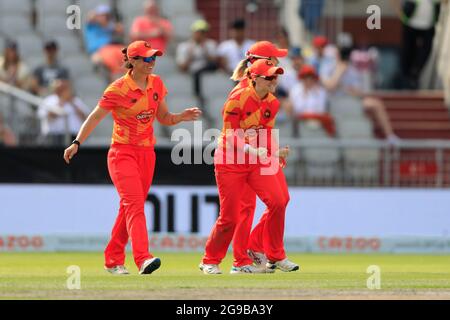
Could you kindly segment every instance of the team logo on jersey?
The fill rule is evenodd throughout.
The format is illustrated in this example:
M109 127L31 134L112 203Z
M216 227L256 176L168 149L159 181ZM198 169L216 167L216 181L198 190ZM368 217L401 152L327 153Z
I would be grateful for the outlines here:
M154 116L154 109L150 110L143 111L137 115L136 114L136 119L142 123L146 124L147 123L151 121Z
M144 45L145 47L150 48L151 48L151 45L147 42L145 42Z
M153 97L154 101L158 101L159 96L158 93L155 92L153 95Z
M267 108L264 112L264 118L270 118L271 116L271 111L268 109Z
M136 103L137 101L137 99L131 99L131 103Z

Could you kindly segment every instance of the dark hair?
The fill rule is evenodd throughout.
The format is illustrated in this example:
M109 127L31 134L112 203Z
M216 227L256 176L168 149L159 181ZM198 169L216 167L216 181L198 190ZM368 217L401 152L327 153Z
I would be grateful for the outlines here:
M286 28L284 27L282 27L278 30L277 35L281 35L287 38L289 37L289 34Z
M246 26L246 23L244 19L237 19L231 23L230 27L231 29L240 30L244 30Z
M133 69L133 66L130 62L127 55L127 49L129 48L125 47L122 49L123 59L123 60L125 64L125 68L129 69Z
M353 49L352 47L347 46L339 48L339 52L341 60L344 61L348 61L350 60L350 56Z
M8 39L5 41L5 45L4 49L5 51L4 56L5 58L3 67L5 71L6 70L8 69L10 65L18 64L20 61L20 57L18 49L18 46L16 42L10 39ZM10 60L8 56L6 54L6 50L9 49L14 50L15 54L15 56L14 58Z
M58 43L54 40L51 40L47 41L44 45L44 49L47 50L58 50Z

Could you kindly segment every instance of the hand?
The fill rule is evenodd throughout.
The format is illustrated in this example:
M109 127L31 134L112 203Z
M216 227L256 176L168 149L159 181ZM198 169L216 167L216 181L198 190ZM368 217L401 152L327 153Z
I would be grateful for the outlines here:
M284 168L287 164L287 160L286 160L290 152L290 148L289 145L278 150L275 155L279 158L279 163L281 168Z
M346 62L341 61L337 63L336 69L339 74L343 74L346 71L348 67L348 63Z
M255 148L249 145L246 145L245 151L249 154L254 155L261 159L265 159L267 158L267 154L268 152L266 148L261 147Z
M290 148L291 147L288 146L284 147L278 150L275 155L280 158L285 159L287 158L290 152Z
M185 109L181 115L181 120L184 121L194 121L198 119L201 116L202 112L199 108L195 107L191 108Z
M67 148L65 149L64 154L64 160L65 160L68 165L73 157L78 151L78 145L76 144L72 144Z

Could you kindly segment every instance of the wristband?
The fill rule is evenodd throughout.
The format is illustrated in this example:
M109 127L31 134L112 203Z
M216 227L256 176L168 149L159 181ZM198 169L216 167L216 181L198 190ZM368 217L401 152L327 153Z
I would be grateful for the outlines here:
M75 139L76 140L72 140L74 141L70 144L76 144L79 148L80 146L81 145L79 141Z

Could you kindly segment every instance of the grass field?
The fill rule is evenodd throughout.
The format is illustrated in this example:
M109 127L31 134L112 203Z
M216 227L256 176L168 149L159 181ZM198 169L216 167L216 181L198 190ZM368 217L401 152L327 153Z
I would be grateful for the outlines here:
M113 276L103 270L103 255L99 253L0 253L0 299L355 299L450 299L450 256L410 255L336 255L314 254L291 254L290 258L301 265L301 271L290 273L277 272L273 274L234 275L228 273L231 263L230 253L221 266L224 275L203 275L197 267L201 257L201 253L162 253L158 254L162 261L162 267L152 275L140 276L131 259L131 254L128 254L127 266L132 274L127 276ZM65 284L70 275L65 272L69 265L78 265L81 270L81 290L68 290ZM378 265L381 271L381 290L369 290L365 284L369 276L366 272L369 265Z

